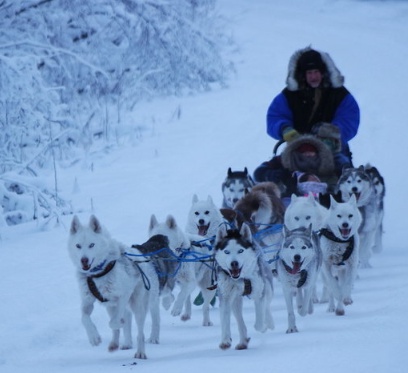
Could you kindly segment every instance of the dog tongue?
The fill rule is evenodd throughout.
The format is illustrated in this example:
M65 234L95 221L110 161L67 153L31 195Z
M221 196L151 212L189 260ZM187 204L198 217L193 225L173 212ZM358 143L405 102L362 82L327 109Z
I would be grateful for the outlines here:
M295 274L299 272L301 267L302 262L292 262L292 274Z
M210 225L201 225L197 226L198 228L198 234L201 236L205 236L207 233L209 226Z
M348 229L344 228L339 230L341 231L340 232L343 238L348 238L350 234L351 230L352 229L346 228Z
M232 278L238 278L240 275L240 269L238 268L232 268L234 269L230 269L230 274Z

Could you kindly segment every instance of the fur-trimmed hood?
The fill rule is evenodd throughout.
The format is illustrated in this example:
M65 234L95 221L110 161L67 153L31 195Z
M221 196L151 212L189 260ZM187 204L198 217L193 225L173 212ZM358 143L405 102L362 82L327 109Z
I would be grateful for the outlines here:
M303 144L310 144L316 149L320 159L320 164L315 174L319 177L324 176L330 176L334 174L335 170L333 156L329 148L322 142L311 135L303 135L288 143L282 153L281 156L282 165L287 169L292 172L297 171L307 171L305 170L299 170L296 163L296 158L294 155L295 151Z
M298 64L300 57L306 52L314 50L309 46L305 48L297 50L291 57L289 61L288 68L288 73L286 81L287 89L291 91L296 91L304 87L305 83L304 73L300 71ZM328 53L317 51L321 55L322 61L326 68L323 74L323 87L329 87L338 88L343 86L344 82L344 77L338 69L331 58Z

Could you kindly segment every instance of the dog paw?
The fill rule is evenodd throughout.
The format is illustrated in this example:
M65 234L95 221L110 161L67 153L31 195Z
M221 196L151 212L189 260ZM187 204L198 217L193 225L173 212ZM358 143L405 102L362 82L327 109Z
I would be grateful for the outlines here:
M203 324L201 325L206 326L213 326L213 323L210 321L203 321Z
M344 316L345 314L345 313L344 309L336 309L335 314L338 316Z
M287 329L286 334L297 333L298 331L297 327L295 326L293 327L291 327Z
M159 338L153 337L151 337L147 339L147 343L154 344L159 344Z
M352 298L350 297L345 298L343 300L343 304L347 306L352 304L353 302Z
M121 350L128 350L133 348L132 344L125 344L121 346L120 349Z
M191 319L191 315L188 314L184 314L179 318L183 321L187 321Z
M244 350L248 348L248 345L250 338L246 338L245 342L242 342L236 345L235 348L237 350Z
M99 335L89 336L89 341L92 346L99 346L97 345L101 344L102 340L100 336Z
M177 316L181 315L182 309L182 308L174 306L173 307L173 308L171 312L172 317L173 316Z
M137 351L134 356L134 358L139 359L147 359L147 357L146 353L141 351Z
M111 342L108 347L108 351L111 352L117 351L119 349L119 345L115 342Z
M222 342L221 344L220 342L219 348L223 350L229 349L231 346L231 342Z

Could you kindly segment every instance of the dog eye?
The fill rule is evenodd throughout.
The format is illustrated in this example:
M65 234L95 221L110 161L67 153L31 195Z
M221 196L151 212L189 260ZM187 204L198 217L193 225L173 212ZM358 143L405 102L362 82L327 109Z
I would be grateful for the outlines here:
M311 216L306 216L306 220L310 220L311 218Z
M348 219L352 219L353 217L353 215L351 213L348 217L350 218Z
M337 218L341 219L342 216L339 214L338 213Z
M244 252L243 248L242 250L241 248L238 252L239 254Z
M208 215L210 213L207 209L207 211L205 211L205 215Z
M89 248L93 248L95 245L96 244L92 243L89 245Z
M228 255L229 253L230 255L230 251L228 250L224 250L224 253Z
M304 245L304 247L303 245L301 249L303 250L307 249L307 246Z
M295 219L295 221L299 221L300 220L299 217L296 216Z
M199 212L196 211L195 214L197 217L199 214Z
M76 244L76 247L79 249L81 249L81 245L80 244Z
M291 249L295 249L294 245L290 245L289 248Z

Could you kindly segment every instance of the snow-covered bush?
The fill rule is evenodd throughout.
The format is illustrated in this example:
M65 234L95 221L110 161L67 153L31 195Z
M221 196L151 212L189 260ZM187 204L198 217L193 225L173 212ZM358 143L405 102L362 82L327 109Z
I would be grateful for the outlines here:
M120 121L124 112L132 111L137 117L137 103L167 95L182 95L210 89L214 86L224 86L234 66L225 56L231 43L215 10L215 0L104 0L94 1L72 0L5 0L0 4L0 175L12 171L22 175L36 176L39 169L50 170L57 163L67 167L91 151L106 149L116 143L122 127L128 125ZM4 214L11 207L2 203ZM30 210L26 219L31 219L33 215ZM3 190L9 188L0 180Z

